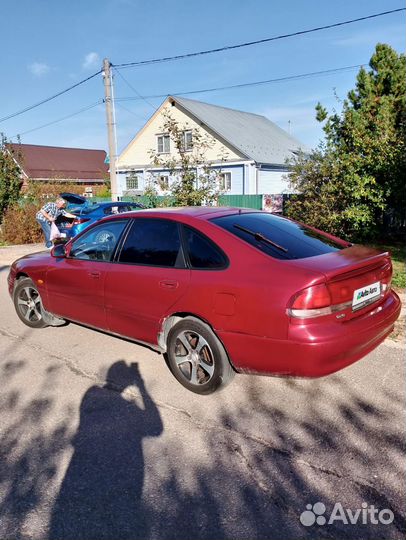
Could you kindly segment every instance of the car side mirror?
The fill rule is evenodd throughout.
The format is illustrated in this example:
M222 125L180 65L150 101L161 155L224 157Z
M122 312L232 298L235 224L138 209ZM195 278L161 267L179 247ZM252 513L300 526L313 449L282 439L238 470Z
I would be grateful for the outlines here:
M66 249L64 244L58 244L54 246L51 251L51 256L55 257L56 258L65 258L67 254L66 251Z

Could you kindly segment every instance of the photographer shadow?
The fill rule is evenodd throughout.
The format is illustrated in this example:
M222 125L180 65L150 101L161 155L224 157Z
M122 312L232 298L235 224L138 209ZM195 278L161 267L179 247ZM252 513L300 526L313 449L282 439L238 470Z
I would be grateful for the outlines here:
M80 425L73 440L74 452L63 482L52 513L48 538L68 540L120 538L125 539L147 538L149 527L141 498L144 479L144 461L142 443L144 437L158 436L164 431L159 412L147 391L136 364L127 365L125 361L119 360L110 367L103 387L91 386L83 398L80 409ZM121 393L130 386L137 386L143 401L143 408L137 405L134 400L126 400Z

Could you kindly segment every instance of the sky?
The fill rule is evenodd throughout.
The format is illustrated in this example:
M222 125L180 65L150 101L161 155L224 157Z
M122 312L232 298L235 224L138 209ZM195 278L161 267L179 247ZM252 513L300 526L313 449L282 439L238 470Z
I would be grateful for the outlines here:
M143 0L20 0L16 2L0 0L0 24L2 39L0 102L0 118L19 111L77 83L101 69L103 58L108 58L113 65L171 56L253 41L308 29L404 7L401 0L255 0ZM286 77L368 63L377 43L387 43L400 53L405 51L405 11L304 35L188 59L115 70L114 87L118 153L126 146L164 100L151 96L172 94ZM315 147L323 137L322 126L315 119L314 107L319 101L330 111L340 111L348 91L354 87L357 69L248 87L193 94L184 97L266 116L307 146ZM32 110L0 123L0 131L13 142L20 133L22 143L55 146L108 149L102 75L98 76L57 98ZM62 121L55 121L82 111Z

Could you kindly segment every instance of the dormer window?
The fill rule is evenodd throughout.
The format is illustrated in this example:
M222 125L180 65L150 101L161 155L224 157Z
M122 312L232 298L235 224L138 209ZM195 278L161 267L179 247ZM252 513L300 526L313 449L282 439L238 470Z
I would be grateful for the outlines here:
M169 153L170 151L170 136L166 134L162 134L157 136L157 153L160 154L165 153Z

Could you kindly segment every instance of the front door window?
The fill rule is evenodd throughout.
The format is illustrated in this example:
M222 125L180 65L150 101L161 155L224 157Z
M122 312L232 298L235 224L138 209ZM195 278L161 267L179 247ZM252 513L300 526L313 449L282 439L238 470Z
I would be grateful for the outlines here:
M69 254L69 258L84 260L111 261L120 236L127 223L127 220L118 221L114 220L102 224L86 232L76 240L74 240Z

